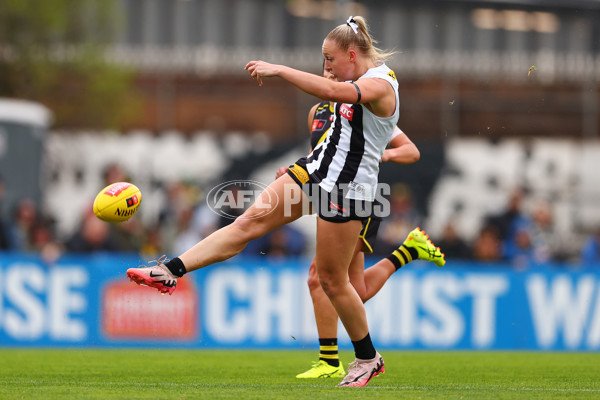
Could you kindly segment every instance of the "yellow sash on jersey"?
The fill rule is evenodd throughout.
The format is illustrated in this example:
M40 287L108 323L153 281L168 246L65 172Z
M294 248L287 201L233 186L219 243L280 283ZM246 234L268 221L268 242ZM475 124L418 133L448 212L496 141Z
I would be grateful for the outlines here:
M308 172L303 168L297 164L294 164L290 169L289 167L289 171L292 172L301 183L304 184L308 182L309 178Z

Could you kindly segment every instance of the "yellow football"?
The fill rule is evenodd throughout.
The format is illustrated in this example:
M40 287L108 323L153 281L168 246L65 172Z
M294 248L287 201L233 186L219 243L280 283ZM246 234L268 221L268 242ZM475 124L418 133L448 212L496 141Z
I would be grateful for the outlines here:
M133 184L126 182L118 182L107 186L99 192L94 201L93 206L93 213L100 219L109 222L122 222L127 220L135 214L141 203L142 197L140 189Z

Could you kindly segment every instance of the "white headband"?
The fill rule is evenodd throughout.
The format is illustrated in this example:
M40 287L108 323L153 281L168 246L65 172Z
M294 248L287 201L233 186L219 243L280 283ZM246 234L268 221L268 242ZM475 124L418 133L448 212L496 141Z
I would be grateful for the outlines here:
M351 27L355 34L358 34L358 25L353 18L353 16L350 16L346 22L347 25Z

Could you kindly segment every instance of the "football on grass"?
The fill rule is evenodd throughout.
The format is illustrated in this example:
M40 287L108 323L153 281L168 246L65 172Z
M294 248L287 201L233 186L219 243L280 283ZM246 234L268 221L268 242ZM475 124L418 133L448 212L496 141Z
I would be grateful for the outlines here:
M133 216L139 208L142 198L139 188L132 184L127 182L118 182L107 186L99 192L94 201L93 206L94 214L100 219L107 222L122 222L127 220Z

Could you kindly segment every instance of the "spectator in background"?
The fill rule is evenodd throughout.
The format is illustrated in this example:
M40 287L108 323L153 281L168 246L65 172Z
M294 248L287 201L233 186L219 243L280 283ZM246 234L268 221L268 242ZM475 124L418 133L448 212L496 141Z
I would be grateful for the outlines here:
M502 244L497 227L491 225L487 225L483 227L475 241L473 248L473 259L477 261L486 262L492 262L501 261L503 252L502 249Z
M199 233L202 238L206 237L217 230L220 226L219 225L221 217L214 212L208 205L204 197L200 197L198 201L197 205L194 210L192 225Z
M529 231L525 226L518 228L514 235L505 242L505 257L515 269L523 270L536 263L535 260L534 249L531 236Z
M306 247L306 239L301 231L289 225L285 225L272 232L278 235L275 237L271 237L268 243L267 254L272 256L273 254L278 252L281 256L297 256L302 255Z
M444 228L441 240L436 241L439 246L443 251L447 259L459 259L461 260L470 259L472 254L471 250L464 240L463 241L456 231L454 221L449 221Z
M534 254L533 255L533 261L537 264L546 263L552 261L558 261L566 259L566 253L568 250L561 244L564 242L556 231L554 221L553 207L548 202L544 201L540 201L536 205L532 213L532 217L531 236Z
M101 251L121 251L119 244L110 232L110 224L99 219L91 212L86 213L80 228L66 243L66 247L68 251L78 253L89 253Z
M152 259L156 258L156 259L166 252L163 242L160 227L157 225L155 225L146 230L144 233L140 248L140 254L143 258Z
M120 251L127 252L138 252L142 244L142 240L145 234L146 229L143 225L140 218L132 218L124 222L109 224L109 228L110 234L115 242L119 243Z
M104 186L108 186L110 184L118 182L130 182L130 177L120 165L116 163L112 163L105 167L102 173L103 182Z
M389 249L397 246L398 238L405 238L413 229L421 224L422 218L414 207L413 196L409 185L402 183L396 183L391 187L391 191L389 199L390 203L390 215L381 222L380 234L377 238L373 247L373 255L386 256L389 254Z
M537 203L532 213L532 217L523 216L513 222L512 231L510 235L505 240L505 256L513 266L520 269L524 269L532 266L541 265L563 257L563 252L560 247L561 241L554 229L552 209L550 205L545 200Z
M288 247L291 241L289 239L289 234L286 229L282 229L285 227L282 227L275 230L268 234L266 246L265 253L269 258L275 259L283 259L290 253Z
M55 240L54 227L54 221L50 218L44 216L39 213L35 204L32 199L26 198L18 202L13 214L13 219L10 224L6 227L6 236L3 235L5 231L1 229L0 236L0 249L8 249L23 252L32 252L39 253L44 261L50 264L56 262L62 251L62 246ZM2 185L0 181L0 201L2 196ZM0 217L0 228L5 227Z
M269 258L274 259L282 259L289 256L298 256L302 254L306 247L306 239L302 232L293 227L288 225L284 225L267 234L261 238L251 241L246 248L241 253L250 256L260 254L265 255Z
M177 253L179 246L184 246L189 245L193 241L197 242L207 235L203 236L203 224L208 224L214 221L217 216L213 213L198 215L203 206L200 201L202 192L197 186L187 184L182 181L175 181L168 184L165 191L167 196L159 213L158 220L158 225L160 226L162 246L166 253ZM200 204L197 208L195 204Z
M40 215L34 202L30 199L23 199L17 205L14 214L14 220L9 227L9 246L11 249L23 252L31 252L40 253L44 261L48 263L52 263L56 261L62 252L62 247L56 242L53 227L53 221L49 218Z
M500 214L487 217L485 224L495 226L500 239L503 241L514 235L520 225L527 222L527 218L523 212L522 207L523 200L525 193L525 189L521 188L516 188L511 194L509 198L507 209Z
M64 249L62 245L55 240L54 229L53 230L54 222L47 218L39 218L33 227L30 234L31 238L32 250L39 253L43 261L49 264L53 264L60 256Z
M582 265L585 267L591 264L600 264L600 228L598 228L596 232L592 235L587 238L581 250L580 257Z
M192 223L193 219L193 209L191 205L186 205L185 208L181 208L178 212L177 217L176 233L175 231L173 252L178 254L193 246L202 239L200 233L194 228Z
M27 252L29 251L33 251L35 247L32 241L32 234L37 222L38 214L35 202L28 198L23 199L17 204L13 214L13 219L9 227L9 245L11 249Z

